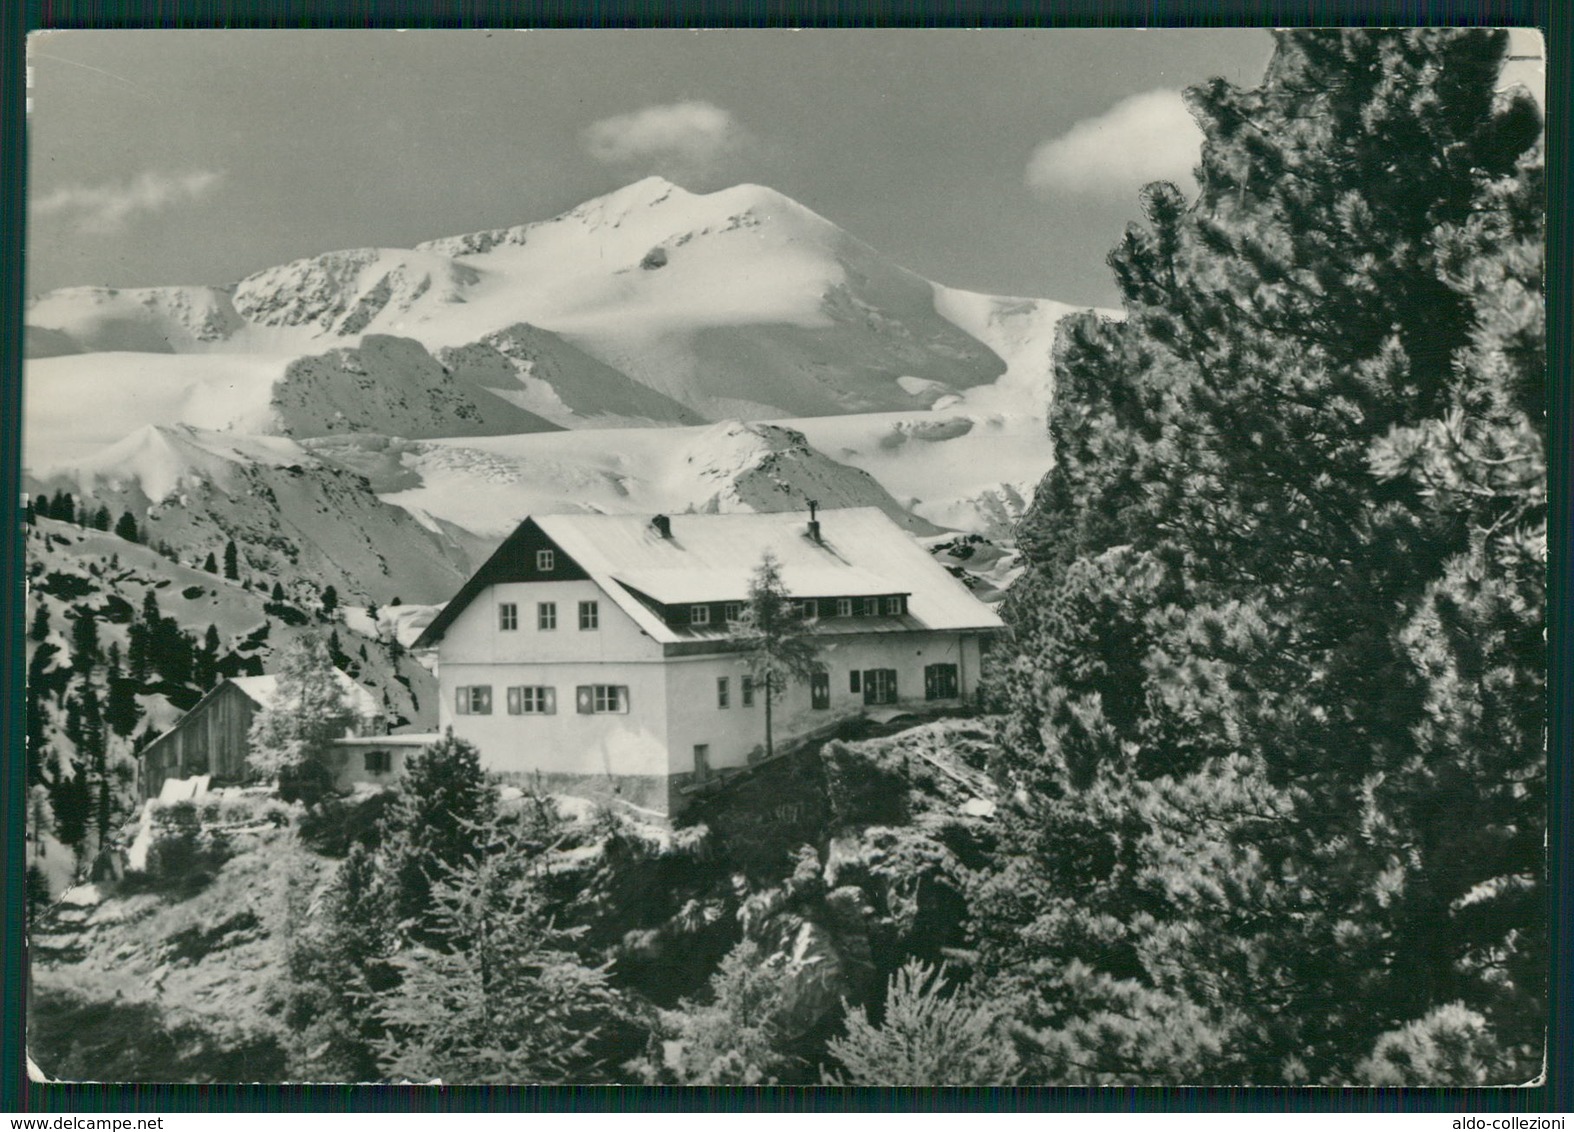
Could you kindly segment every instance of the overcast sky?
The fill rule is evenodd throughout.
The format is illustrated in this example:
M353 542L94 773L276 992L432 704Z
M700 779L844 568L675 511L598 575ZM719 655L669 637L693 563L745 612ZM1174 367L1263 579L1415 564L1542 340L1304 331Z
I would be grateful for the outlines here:
M1189 179L1197 136L1178 99L1181 88L1214 75L1255 86L1272 47L1266 31L914 31L54 32L31 39L29 291L81 284L229 283L263 267L340 247L409 245L426 238L538 220L653 172L700 193L750 180L785 192L924 276L956 287L1112 305L1116 296L1103 258L1137 210L1136 189L1155 178Z

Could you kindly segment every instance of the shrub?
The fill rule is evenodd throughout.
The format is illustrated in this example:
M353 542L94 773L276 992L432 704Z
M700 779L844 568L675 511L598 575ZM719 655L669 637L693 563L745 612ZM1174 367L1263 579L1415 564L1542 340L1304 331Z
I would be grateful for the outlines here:
M946 1086L996 1086L1012 1084L1020 1072L1017 1056L1001 1022L1002 1011L966 987L947 995L943 970L911 959L890 980L882 1026L874 1026L862 1005L847 1013L846 1036L829 1041L828 1054L842 1066L842 1072L825 1073L827 1084L885 1087L911 1085Z

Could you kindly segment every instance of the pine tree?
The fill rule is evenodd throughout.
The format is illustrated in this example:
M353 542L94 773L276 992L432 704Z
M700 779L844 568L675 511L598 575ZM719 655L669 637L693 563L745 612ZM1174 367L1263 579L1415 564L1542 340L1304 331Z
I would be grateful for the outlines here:
M237 547L233 540L227 540L223 553L224 565L224 577L229 580L239 580L238 557Z
M202 567L203 570L211 574L218 574L218 563L215 554L210 551L207 555Z
M272 587L271 594L271 600L277 602L284 602L286 598L285 592L280 582L275 581Z
M533 853L495 824L483 830L492 851L435 866L427 913L435 940L400 950L391 960L399 972L399 985L378 1000L378 1014L387 1034L378 1044L384 1077L476 1083L591 1082L615 1079L616 1067L607 1056L625 1022L626 1008L608 984L604 968L585 965L574 952L578 931L557 928L538 889Z
M339 602L336 588L330 584L323 589L320 600L321 614L326 619L333 619L338 608Z
M773 755L773 704L792 683L806 680L822 669L810 624L798 616L781 577L779 561L767 551L751 577L748 602L732 636L742 645L751 677L756 687L763 689L766 756Z
M75 610L76 616L72 623L71 638L71 661L73 669L84 674L91 673L93 666L102 658L96 617L90 609L78 605Z
M111 524L111 514L106 505L100 505L93 513L90 523L93 529L101 531L109 531Z
M298 639L278 660L277 690L271 703L254 717L248 737L250 767L265 777L278 779L281 795L300 798L310 805L321 799L333 781L327 763L333 740L343 737L358 719L320 637L308 635Z
M29 496L24 505L24 509L23 520L25 525L30 527L36 525L36 508L34 498Z
M142 536L135 518L130 511L125 511L117 521L113 532L121 538L129 542L138 543L142 542Z
M985 966L1021 999L1038 1044L1036 1074L1056 1082L1350 1082L1378 1041L1456 1000L1479 1010L1529 1076L1539 1062L1546 929L1539 909L1545 778L1542 725L1545 434L1539 285L1542 195L1534 105L1493 93L1507 40L1501 32L1433 30L1282 32L1262 89L1242 92L1219 81L1188 95L1205 134L1197 202L1162 184L1144 192L1147 218L1110 257L1127 306L1122 323L1081 316L1062 324L1056 343L1055 465L1020 533L1033 565L1007 604L1018 653L1002 680L1011 706L1005 766L1029 802L1006 819L1006 870L979 894Z
M129 678L138 685L146 682L151 672L150 645L150 631L143 621L134 621L128 626L127 669Z
M481 855L483 844L481 829L494 819L497 788L481 767L479 751L473 745L454 736L450 728L439 741L407 759L397 799L384 819L386 852L393 884L392 900L399 919L423 923L428 912L431 878L438 866L457 867ZM418 926L417 933L430 938L430 932Z
M61 776L50 788L50 799L55 819L54 823L56 835L63 844L78 850L83 846L92 816L92 795L87 777L78 766L70 777Z

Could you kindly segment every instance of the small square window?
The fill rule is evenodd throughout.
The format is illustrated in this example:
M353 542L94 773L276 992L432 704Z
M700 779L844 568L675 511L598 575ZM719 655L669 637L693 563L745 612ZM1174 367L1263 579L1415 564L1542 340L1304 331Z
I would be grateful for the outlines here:
M742 616L742 604L737 602L733 602L724 604L724 619L729 623L734 623L740 621Z
M552 572L555 568L555 552L549 548L536 551L536 569L540 572Z
M797 602L797 611L799 616L804 619L811 619L817 617L818 613L818 602L813 599L807 599Z
M538 603L537 616L537 624L538 630L555 630L557 626L557 611L555 602Z
M518 608L516 603L502 603L498 605L499 623L499 630L504 631L513 631L518 629Z
M719 677L716 682L717 694L717 705L719 709L726 709L730 707L730 690L729 677Z
M711 611L709 605L694 605L690 607L690 625L707 625L710 621L710 617Z
M548 714L555 714L555 689L548 686L524 686L508 688L508 712L513 715Z
M836 616L845 617L852 616L853 612L853 602L851 598L838 598L837 603Z
M599 628L599 609L597 601L581 601L578 606L579 630L595 630Z
M884 599L885 614L889 616L898 616L903 613L904 599L900 596L891 596Z
M389 773L392 769L392 763L391 752L384 750L373 750L364 752L364 769L371 773Z

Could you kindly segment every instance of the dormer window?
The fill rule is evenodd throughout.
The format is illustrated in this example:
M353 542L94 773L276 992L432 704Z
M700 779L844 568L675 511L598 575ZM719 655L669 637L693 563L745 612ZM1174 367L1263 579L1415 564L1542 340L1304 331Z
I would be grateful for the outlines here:
M729 623L735 623L741 620L742 614L742 604L737 602L731 602L724 605L723 609L725 621Z
M536 551L536 568L538 572L548 573L553 571L555 567L555 552L549 548Z
M837 598L836 616L841 617L848 617L853 615L853 602L851 598Z
M689 618L691 625L705 625L709 624L711 611L709 605L694 605L690 607L690 614Z
M863 600L863 609L862 611L864 616L878 616L880 612L880 599L875 597L868 597Z
M818 603L814 598L797 602L798 613L801 618L808 619L815 618L818 614Z
M901 616L904 612L904 600L902 596L891 596L884 599L885 613L889 616Z

